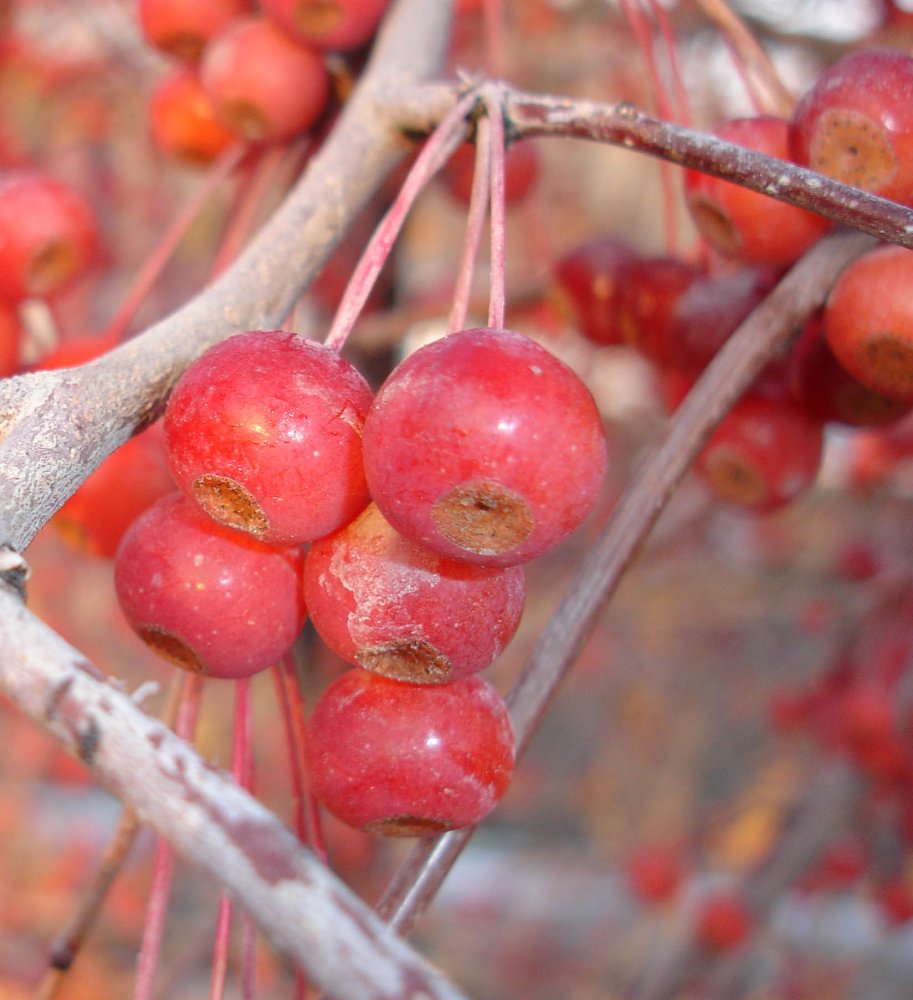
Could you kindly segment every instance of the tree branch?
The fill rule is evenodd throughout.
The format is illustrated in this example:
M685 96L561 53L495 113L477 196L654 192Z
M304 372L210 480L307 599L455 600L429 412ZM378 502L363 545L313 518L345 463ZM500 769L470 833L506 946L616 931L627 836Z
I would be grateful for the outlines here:
M95 775L186 858L235 895L273 945L300 966L318 984L340 1000L459 1000L464 995L417 955L332 874L273 814L240 788L227 775L209 765L159 721L143 713L115 684L21 605L16 593L0 584L0 689L94 771Z

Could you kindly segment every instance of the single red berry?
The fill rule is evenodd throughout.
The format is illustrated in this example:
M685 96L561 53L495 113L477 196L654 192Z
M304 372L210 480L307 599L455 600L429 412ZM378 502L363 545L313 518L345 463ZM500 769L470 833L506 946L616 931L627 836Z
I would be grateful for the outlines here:
M217 118L214 104L192 69L178 69L162 80L152 93L150 101L150 127L154 144L165 154L193 166L208 164L237 140L234 134Z
M214 346L192 365L177 383L165 411L165 430L171 468L176 484L215 520L274 544L299 544L332 533L359 513L369 501L362 461L362 427L373 397L369 385L351 364L321 344L285 331L241 333Z
M373 503L349 525L312 545L306 561L305 597L313 625L330 647L347 661L385 675L418 683L443 683L489 667L514 634L522 614L525 590L521 567L485 568L451 560L416 545L394 531Z
M718 952L732 951L746 941L752 930L752 918L745 904L736 894L720 893L708 897L701 901L696 914L695 923L695 935L699 943L709 951Z
M310 128L324 112L330 96L330 82L322 57L316 50L295 41L264 17L250 16L236 20L207 47L200 68L201 82L213 101L219 118L236 134L249 142L286 140Z
M818 860L815 871L812 876L814 884L830 889L845 888L858 880L865 871L869 861L869 853L863 841L855 835L849 835L836 840L827 847Z
M28 297L48 297L65 290L86 271L96 254L97 234L93 211L81 194L68 185L37 171L10 171L0 174L0 232L4 233L0 246L0 296L11 302Z
M442 685L419 685L395 680L355 667L335 680L316 702L309 729L309 759L315 796L330 812L351 826L387 836L427 836L476 824L492 810L508 787L514 764L514 736L506 706L494 688L477 675Z
M161 424L156 424L129 440L114 452L90 475L52 518L51 523L75 550L106 558L113 558L123 536L135 519L160 498L174 491L174 484L169 473Z
M146 39L153 45L170 55L186 61L194 61L200 57L208 42L227 27L233 20L250 11L251 7L249 0L139 0L138 9L141 26Z
M634 895L644 903L661 903L669 900L677 894L684 878L684 866L679 852L666 846L654 845L646 845L636 849L628 858L624 867L625 876Z
M814 316L806 325L790 352L787 362L787 379L793 395L810 417L821 422L833 422L855 427L881 426L895 422L910 410L911 403L889 398L865 386L837 360L825 336L822 316Z
M504 162L504 198L506 206L516 205L527 197L536 185L540 170L540 158L535 145L528 141L523 141L506 148ZM471 197L475 159L475 146L465 142L453 154L443 169L441 175L449 193L462 204L468 205Z
M913 919L913 891L905 879L898 878L892 881L884 882L875 889L875 900L888 922L894 925L904 924Z
M695 468L720 499L761 511L768 511L788 503L812 486L817 476L823 449L823 435L821 425L811 420L795 403L747 395L735 405L716 430L699 456Z
M795 107L790 128L791 157L798 163L843 182L892 200L908 203L913 195L913 129L910 115L913 108L913 57L899 51L873 49L854 52L840 59L821 74Z
M616 322L621 341L629 345L659 366L670 365L676 358L675 341L671 334L671 322L679 299L701 274L697 269L675 257L644 258L634 257L621 265L618 274L619 281L616 305Z
M626 242L610 237L604 237L576 247L561 258L555 265L551 280L549 293L559 310L584 337L600 346L624 343L618 321L618 307L623 285L620 275L625 267L639 257Z
M907 291L913 278L913 254L901 247L881 246L860 257L845 269L831 291L824 311L824 333L830 347L840 364L861 383L873 391L894 400L913 402L913 304Z
M115 561L115 585L120 605L130 625L150 647L179 666L215 677L234 679L250 676L276 663L288 651L304 624L305 608L302 594L303 552L297 548L275 548L211 521L179 492L160 499L134 522L121 541Z
M450 557L486 565L512 565L529 560L556 545L580 524L598 497L606 472L607 450L599 412L588 390L574 372L533 340L508 330L468 329L447 336L410 355L391 375L381 389L364 425L365 470L373 498L393 527L412 540Z
M675 299L668 321L668 364L692 376L700 374L726 341L763 300L775 284L775 273L769 268L740 267L720 274L695 276Z
M690 170L685 176L687 205L695 223L714 249L721 254L751 264L789 266L830 228L830 221L813 213L705 173ZM764 115L727 121L714 131L720 139L785 160L789 159L789 124L785 119Z
M271 18L284 30L297 39L322 50L331 51L348 51L361 48L372 38L385 11L389 4L389 0L261 0L261 6L265 14Z

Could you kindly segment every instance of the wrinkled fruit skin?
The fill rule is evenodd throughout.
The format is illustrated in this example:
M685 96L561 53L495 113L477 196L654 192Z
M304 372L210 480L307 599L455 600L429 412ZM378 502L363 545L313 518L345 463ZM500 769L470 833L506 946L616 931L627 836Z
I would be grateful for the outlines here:
M396 533L372 503L359 517L338 532L313 544L308 552L305 575L305 597L313 625L330 647L347 661L389 676L418 683L445 683L487 668L506 646L518 626L524 605L525 587L521 567L487 568L448 559L418 546Z
M588 389L568 367L529 338L508 330L471 329L449 335L410 355L385 382L365 423L364 448L365 470L373 499L391 524L405 536L448 557L486 565L513 565L530 560L558 544L578 526L594 504L605 478L607 450L599 413Z
M300 544L331 533L359 513L369 501L362 463L361 430L373 396L361 373L336 353L299 335L280 331L242 333L213 347L184 374L171 395L164 419L170 465L176 484L214 519L272 544Z
M505 705L493 687L477 676L443 685L417 685L390 679L355 667L335 680L316 703L309 730L309 755L315 796L333 815L354 827L390 836L424 836L476 824L494 808L509 784L514 762L514 736Z

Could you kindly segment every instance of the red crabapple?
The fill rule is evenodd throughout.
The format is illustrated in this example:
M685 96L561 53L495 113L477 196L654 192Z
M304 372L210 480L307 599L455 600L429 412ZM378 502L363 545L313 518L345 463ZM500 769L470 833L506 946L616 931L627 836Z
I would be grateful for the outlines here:
M165 411L165 433L172 473L178 486L215 520L274 544L301 544L336 530L364 509L369 500L362 462L362 427L373 397L367 382L351 364L321 344L287 331L241 333L214 346L190 367L176 385Z
M788 401L747 395L733 407L713 434L697 459L695 468L719 498L760 511L768 511L788 503L810 487L816 479L822 455L823 437L821 425L810 419L798 405Z
M818 172L883 197L908 204L913 196L913 57L899 51L872 49L853 52L837 61L820 75L796 106L790 128L792 159Z
M371 39L390 0L260 0L263 12L292 36L317 48L328 51L348 51L362 47Z
M874 392L895 400L913 402L913 303L908 292L913 278L913 253L902 247L880 246L857 259L846 268L831 290L824 313L824 333L830 347L837 359L849 373Z
M163 153L191 165L206 165L237 140L235 136L217 117L214 104L192 69L178 69L161 81L152 93L150 100L150 125L153 141Z
M627 881L633 894L643 903L658 903L670 900L678 891L684 878L684 869L680 853L672 848L659 845L645 845L635 849L627 859L624 870Z
M624 285L620 276L626 266L639 258L635 251L623 241L610 237L604 237L576 247L561 258L555 266L550 286L550 294L560 311L585 338L600 346L624 343L618 321L618 304Z
M675 257L646 258L634 257L620 267L616 323L622 342L632 347L657 365L665 365L673 362L676 356L675 341L670 337L671 321L677 302L692 283L700 277L700 271Z
M335 816L354 827L389 836L429 836L478 823L493 809L509 785L514 763L514 735L505 704L493 687L477 675L441 685L419 685L389 678L354 667L332 682L316 703L309 727L309 759L315 797Z
M405 536L444 555L484 565L512 565L529 560L558 544L580 524L599 495L607 465L607 449L599 413L587 388L573 371L533 340L509 330L471 329L451 334L418 350L399 365L383 385L364 425L364 462L371 494L384 516Z
M330 647L347 661L384 675L418 683L443 683L488 668L513 636L522 614L525 590L521 567L486 568L449 559L408 541L391 527L373 503L364 512L337 533L315 542L307 555L305 574L305 598L313 626Z
M251 7L249 0L139 0L138 11L143 33L150 43L170 55L183 60L192 61L199 58L209 40L226 28L233 20L249 11Z
M854 427L876 427L895 422L910 409L912 403L891 399L865 386L837 360L824 335L823 320L819 314L809 320L789 353L786 376L792 393L811 418L823 422L835 422Z
M97 236L94 214L87 201L72 187L37 171L11 170L0 174L0 232L4 233L0 246L0 296L13 302L28 297L46 297L65 290L87 269L96 252Z
M736 894L718 893L702 900L698 908L695 920L695 935L699 943L706 949L716 952L730 951L740 946L748 937L752 930L752 918L744 902Z
M183 668L222 678L239 679L269 668L287 653L304 624L305 610L301 587L304 557L302 549L273 547L213 522L177 491L159 500L131 525L120 544L115 561L115 586L120 605L130 625L152 649Z
M827 231L831 223L821 216L702 172L688 171L685 176L687 204L695 223L714 249L724 256L752 264L789 266ZM782 159L789 159L788 122L778 117L763 115L751 118L733 119L722 124L714 132L722 139Z
M504 157L504 201L509 206L520 202L534 189L539 173L540 165L538 152L534 144L525 141L514 144L506 149ZM449 193L462 204L468 205L471 198L475 159L475 146L467 142L457 148L442 170L441 176Z
M324 112L330 96L330 82L322 57L317 51L292 39L266 18L252 15L235 21L208 45L200 67L201 79L215 106L219 117L237 136L253 142L286 140L310 128Z

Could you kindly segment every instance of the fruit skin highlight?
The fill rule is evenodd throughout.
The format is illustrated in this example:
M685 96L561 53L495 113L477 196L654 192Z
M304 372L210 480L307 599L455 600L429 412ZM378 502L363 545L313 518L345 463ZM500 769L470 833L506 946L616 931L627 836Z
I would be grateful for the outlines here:
M315 797L335 816L351 826L387 836L429 836L478 823L492 810L509 786L515 755L513 730L505 704L492 686L478 676L440 685L414 685L353 667L330 685L316 703L309 727L309 759Z
M457 332L430 344L408 357L384 383L365 422L364 445L365 471L373 499L394 528L413 541L449 557L489 566L513 565L530 560L558 544L579 525L597 499L606 472L607 450L599 413L588 389L571 369L534 341L513 331L478 328Z

